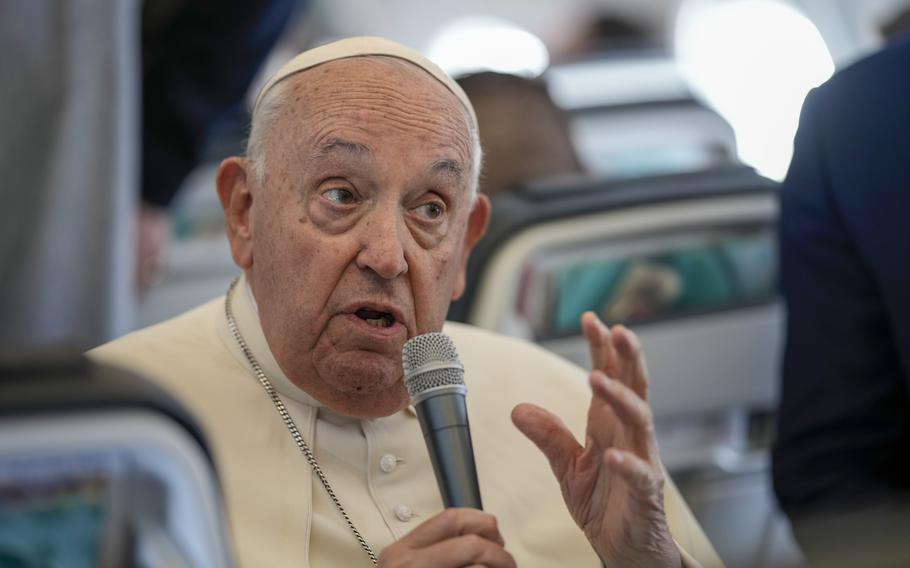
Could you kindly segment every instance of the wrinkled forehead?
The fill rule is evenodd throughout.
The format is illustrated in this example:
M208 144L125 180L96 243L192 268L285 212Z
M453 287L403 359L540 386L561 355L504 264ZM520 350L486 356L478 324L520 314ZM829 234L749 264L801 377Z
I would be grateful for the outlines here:
M383 38L366 36L345 39L305 51L292 59L269 78L257 96L255 108L259 107L265 97L274 87L287 79L312 68L336 61L354 58L377 57L392 58L406 62L421 70L455 96L468 115L469 129L476 132L477 128L477 120L470 100L458 84L440 68L417 51Z
M351 156L359 159L389 157L398 151L405 154L394 159L414 160L413 165L422 160L452 164L468 187L474 188L477 165L476 132L471 129L471 118L455 96L420 68L400 59L372 55L332 61L310 68L287 79L266 96L264 107L270 106L269 97L280 94L282 125L289 148L297 148L311 158ZM341 148L349 149L346 154L336 152ZM324 150L328 147L337 151L330 154Z
M465 161L472 159L472 133L468 114L455 96L422 70L406 61L383 56L367 56L332 61L309 69L291 78L278 89L285 91L288 108L285 115L303 129L295 131L307 138L320 138L346 132L360 132L380 137L388 143L392 140L384 135L396 133L423 144L457 148Z
M388 98L397 99L397 105L406 113L409 106L429 106L436 110L457 118L468 130L472 129L472 116L455 95L422 69L405 60L385 56L369 55L330 61L310 68L287 79L279 89L292 94L295 102L307 104L315 99L328 99L330 108L332 101L340 102L342 98L350 99L347 104L356 107L358 102L367 107L371 98Z

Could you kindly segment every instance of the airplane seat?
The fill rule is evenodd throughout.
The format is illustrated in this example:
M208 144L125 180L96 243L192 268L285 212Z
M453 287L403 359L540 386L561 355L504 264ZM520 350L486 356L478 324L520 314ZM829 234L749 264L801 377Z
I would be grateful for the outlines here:
M151 382L126 371L94 363L75 353L57 352L30 356L14 355L0 357L0 566L128 567L133 566L178 568L229 567L232 563L218 479L201 430L185 409Z
M578 322L584 310L594 310L609 324L624 323L642 338L651 378L650 393L662 459L723 558L731 565L757 565L769 558L784 565L795 556L767 480L770 425L777 399L777 364L782 332L782 309L777 290L776 183L743 166L724 166L700 171L614 180L577 179L543 180L494 197L489 231L469 258L466 294L450 309L450 318L530 340L589 369L588 349ZM738 518L736 530L730 528L730 518Z
M586 310L596 311L606 322L630 325L641 337L648 355L652 378L652 401L657 417L674 417L746 406L773 407L780 310L776 286L776 183L743 166L727 166L709 170L622 180L564 179L529 185L495 197L488 234L479 242L468 263L466 294L450 309L449 318L529 339L586 367L590 361L577 319Z

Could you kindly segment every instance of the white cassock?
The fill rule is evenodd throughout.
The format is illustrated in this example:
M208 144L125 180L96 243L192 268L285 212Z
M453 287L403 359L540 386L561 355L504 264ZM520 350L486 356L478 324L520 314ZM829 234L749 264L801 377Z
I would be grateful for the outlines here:
M228 328L222 297L172 320L129 335L89 352L92 358L135 370L158 382L190 408L206 432L222 482L235 549L240 566L367 566L371 564L291 437ZM468 408L484 509L496 516L508 550L520 567L601 567L601 563L568 512L546 458L511 424L510 411L519 402L534 402L558 414L582 440L590 396L586 371L531 344L461 324L447 323L444 330L453 340L465 368ZM410 408L381 419L359 420L337 414L321 405L287 380L267 346L249 290L242 278L230 299L239 330L283 400L353 522L376 553L443 509L419 423ZM669 525L688 566L718 566L721 562L670 480L664 492Z

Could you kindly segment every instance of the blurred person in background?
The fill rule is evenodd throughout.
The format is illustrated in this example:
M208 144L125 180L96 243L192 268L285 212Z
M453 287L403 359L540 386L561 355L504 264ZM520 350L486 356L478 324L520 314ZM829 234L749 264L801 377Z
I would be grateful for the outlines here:
M561 61L584 60L606 55L613 56L637 52L653 52L666 51L667 47L661 38L661 34L653 25L638 19L625 11L597 11L590 16L573 39L557 58Z
M484 158L480 181L480 191L491 197L503 191L514 189L526 182L555 176L579 174L584 171L576 153L565 111L557 106L550 96L545 81L509 74L487 71L461 77L457 81L470 100L476 112Z
M803 109L792 162L781 191L780 246L782 291L787 307L787 326L777 438L773 450L773 483L780 505L792 522L794 533L809 561L816 566L910 566L910 295L910 90L910 39L905 36L882 51L844 70L807 96Z
M141 24L142 84L141 200L137 228L137 284L140 294L162 276L166 265L171 229L168 208L188 174L200 163L212 129L222 119L246 124L245 96L254 77L281 34L294 9L306 4L298 0L150 0L143 3Z

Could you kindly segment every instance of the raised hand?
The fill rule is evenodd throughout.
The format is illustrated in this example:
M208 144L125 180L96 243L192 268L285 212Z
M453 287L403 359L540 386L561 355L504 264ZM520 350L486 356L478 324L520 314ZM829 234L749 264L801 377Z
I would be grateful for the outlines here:
M579 525L606 566L641 567L678 567L682 565L681 557L668 529L663 504L664 473L659 459L651 411L648 402L648 377L644 358L637 336L621 326L607 327L591 311L582 315L582 327L590 347L593 369L589 378L593 394L587 417L586 439L582 447L559 418L543 408L528 404L517 405L512 414L513 423L545 454L560 485L564 499L575 521Z
M504 549L504 542L498 529L495 517L479 510L462 508L450 508L424 522L404 537L384 549L379 556L379 567L384 568L422 568L426 567L441 568L480 567L495 568L515 568L514 558Z

